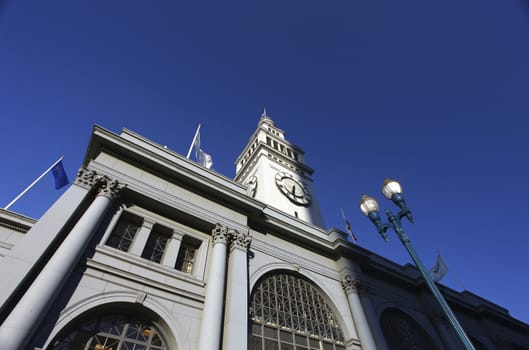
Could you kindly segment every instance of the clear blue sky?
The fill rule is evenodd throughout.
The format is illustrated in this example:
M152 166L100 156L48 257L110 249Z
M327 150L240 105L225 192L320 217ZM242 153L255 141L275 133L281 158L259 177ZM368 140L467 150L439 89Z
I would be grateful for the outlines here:
M417 223L404 226L425 265L432 265L439 249L451 269L442 282L458 291L465 288L510 310L513 316L529 323L527 301L529 254L527 216L529 212L529 96L529 5L526 0L448 0L431 2L419 0L321 1L302 0L230 1L22 1L0 1L0 106L2 163L0 199L6 204L62 154L70 180L81 164L94 123L118 133L123 126L185 155L198 122L202 122L202 146L215 160L214 170L233 178L234 162L253 132L264 107L289 140L305 149L307 162L315 169L314 179L327 227L344 227L339 208L343 208L362 246L404 265L411 260L393 232L389 244L382 241L369 221L357 210L361 193L378 196L383 209L393 206L379 192L384 177L399 178ZM49 175L11 209L36 219L60 196Z

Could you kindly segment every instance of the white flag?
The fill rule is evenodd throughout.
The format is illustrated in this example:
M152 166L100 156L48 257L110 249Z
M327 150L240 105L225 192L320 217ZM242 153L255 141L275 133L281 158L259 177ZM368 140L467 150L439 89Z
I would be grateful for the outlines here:
M438 253L437 260L434 266L429 271L432 278L435 282L439 282L444 276L447 272L448 268L444 260L440 254L441 253Z
M195 155L197 162L208 169L213 165L212 157L201 149L200 142L200 132L198 129L194 144L193 145L195 149Z

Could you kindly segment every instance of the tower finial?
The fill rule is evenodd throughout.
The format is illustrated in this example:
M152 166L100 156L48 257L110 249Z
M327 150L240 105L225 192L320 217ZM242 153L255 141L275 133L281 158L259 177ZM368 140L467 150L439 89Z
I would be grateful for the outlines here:
M272 125L274 125L274 123L271 118L267 115L266 111L266 107L265 109L264 107L263 112L260 118L260 123L262 122L266 122Z

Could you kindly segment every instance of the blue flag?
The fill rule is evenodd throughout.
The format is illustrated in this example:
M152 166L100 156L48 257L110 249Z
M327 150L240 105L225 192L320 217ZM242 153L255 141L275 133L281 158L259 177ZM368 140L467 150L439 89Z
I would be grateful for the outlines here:
M61 160L61 161L56 164L51 170L55 180L55 189L59 189L65 186L69 183L69 181Z

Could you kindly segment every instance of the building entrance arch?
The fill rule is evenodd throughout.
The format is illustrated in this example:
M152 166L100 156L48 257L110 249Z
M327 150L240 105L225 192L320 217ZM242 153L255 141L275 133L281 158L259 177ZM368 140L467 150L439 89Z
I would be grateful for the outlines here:
M46 350L135 350L139 349L146 350L169 350L168 344L164 335L163 325L159 323L159 318L151 311L145 308L133 307L129 304L114 303L93 309L84 313L71 322L51 341Z

